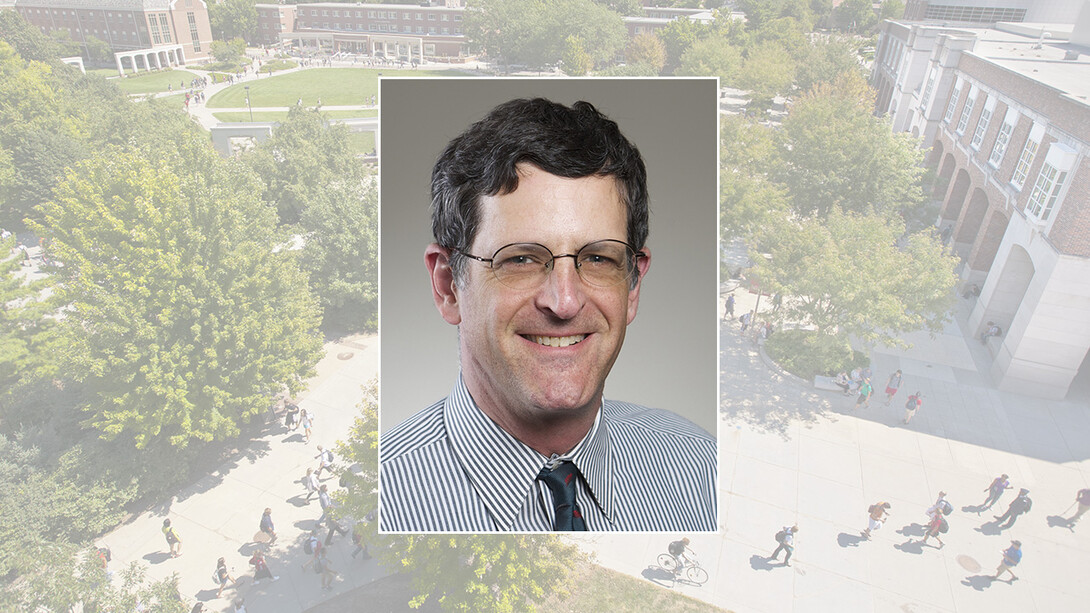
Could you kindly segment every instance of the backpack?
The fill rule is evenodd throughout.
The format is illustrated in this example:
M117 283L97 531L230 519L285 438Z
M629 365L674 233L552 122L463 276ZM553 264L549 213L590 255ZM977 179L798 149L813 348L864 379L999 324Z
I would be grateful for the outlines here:
M907 400L905 406L906 410L915 410L918 408L917 399L916 395L911 395Z
M940 521L938 529L939 533L947 533L949 528L948 522L944 518L940 518Z
M218 571L218 567L217 570L213 572L213 576L212 574L213 579L213 583L219 584L220 582L219 574Z
M330 450L326 450L325 452L328 463L333 463L335 458L333 452Z
M944 515L948 515L952 513L953 509L951 503L943 499L939 507L939 511Z
M878 506L877 504L873 504L868 507L868 513L873 514Z
M308 538L304 543L303 547L304 551L307 555L313 555L314 551L313 545L314 539Z
M1032 504L1032 503L1031 499L1027 496L1025 497L1024 498L1024 507L1022 512L1025 513L1030 511Z
M786 539L786 530L782 529L775 534L775 539L778 543L783 544Z

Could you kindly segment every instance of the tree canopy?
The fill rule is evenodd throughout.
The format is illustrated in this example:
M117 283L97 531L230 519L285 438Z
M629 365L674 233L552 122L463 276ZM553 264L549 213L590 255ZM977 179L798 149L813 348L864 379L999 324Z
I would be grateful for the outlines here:
M217 2L208 3L208 11L211 30L218 40L227 40L238 38L253 41L257 33L257 13L255 0L221 0Z

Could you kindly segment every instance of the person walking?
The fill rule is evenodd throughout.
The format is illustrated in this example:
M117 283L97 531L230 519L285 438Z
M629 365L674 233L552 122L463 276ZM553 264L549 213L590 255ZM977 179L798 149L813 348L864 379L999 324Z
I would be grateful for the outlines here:
M264 511L259 524L260 531L269 536L269 544L271 545L276 542L277 537L274 524L271 515L272 511L271 508L266 508Z
M1032 506L1032 501L1028 496L1029 489L1021 488L1017 497L1010 503L1006 512L1000 516L992 516L1000 523L1007 522L1003 525L999 526L1000 530L1011 527L1020 515L1029 512Z
M316 477L320 477L321 473L326 470L332 473L332 465L334 457L331 450L324 449L322 445L318 445L317 448L319 452L315 457L319 462L315 475Z
M1003 559L997 568L996 574L990 578L997 581L1004 572L1009 572L1011 576L1011 583L1019 578L1013 572L1012 568L1018 565L1022 559L1021 542L1017 540L1011 540L1011 546L1003 551Z
M781 550L785 552L785 558L782 564L784 566L790 566L789 562L794 550L794 535L800 530L796 524L792 526L786 526L778 532L775 536L778 546L768 558L770 560L778 560L778 556Z
M922 405L922 394L918 391L908 397L905 406L905 413L903 421L904 424L909 424L911 420Z
M310 566L317 564L318 554L323 547L322 543L318 536L318 529L314 527L309 534L303 545L304 552L311 555L311 559L303 563L301 566L304 571ZM320 573L320 570L315 571Z
M939 548L944 547L944 543L939 535L948 531L948 523L941 511L938 511L932 514L923 538L920 544L926 544L929 538L934 538L940 543Z
M885 388L885 393L887 397L885 402L885 406L889 406L893 397L896 395L902 383L903 379L901 370L897 370L896 372L890 375Z
M333 581L339 574L333 567L331 562L327 555L326 548L322 547L318 552L316 559L316 563L320 569L322 590L331 590Z
M299 418L301 427L302 425L305 440L305 444L309 444L311 436L311 432L313 423L313 416L305 409L301 409Z
M350 554L353 559L362 552L364 560L371 558L365 538L365 523L361 520L357 520L353 526L352 535L352 541L355 546L355 550Z
M171 557L175 558L181 555L181 540L174 528L172 527L170 519L166 517L163 521L162 531L166 539L169 549Z
M869 400L873 392L873 389L868 378L863 378L859 390L859 394L854 409L858 409L862 406L869 409Z
M313 468L308 468L306 474L302 479L303 484L307 491L306 502L310 503L311 497L319 491L319 482Z
M743 314L740 318L741 330L740 330L743 334L749 326L751 322L754 315L755 311L751 311Z
M279 576L274 576L271 572L261 550L256 550L248 562L255 567L254 585L260 584L261 580L267 578L275 581L279 579Z
M735 298L732 292L727 296L725 307L724 314L722 318L723 321L728 321L733 319L734 314L735 302Z
M238 581L229 574L224 557L220 557L217 562L217 567L214 573L214 577L219 586L216 596L217 598L222 597L222 593L228 581L235 583Z
M1078 491L1076 495L1076 503L1078 504L1078 508L1075 514L1067 520L1068 525L1073 526L1090 508L1090 488L1085 488Z
M929 518L933 518L937 515L949 515L953 510L952 505L946 499L946 491L940 491L934 504L933 504L925 511Z
M869 540L871 537L871 532L882 527L883 523L890 515L889 510L892 505L888 502L878 502L868 507L868 527L861 533L863 537Z
M291 431L295 431L299 425L299 408L295 403L288 402L286 405L286 409L285 424Z
M988 496L981 506L981 510L990 509L999 499L1005 490L1012 489L1008 474L1002 474L996 478L984 491L988 492Z

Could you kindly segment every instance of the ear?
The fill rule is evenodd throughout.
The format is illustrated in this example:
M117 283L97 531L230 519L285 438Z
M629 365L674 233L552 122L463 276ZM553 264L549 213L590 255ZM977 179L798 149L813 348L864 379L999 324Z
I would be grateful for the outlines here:
M628 295L628 302L627 323L631 324L637 314L640 290L642 286L642 280L647 273L649 269L651 261L651 253L649 248L645 247L639 251L643 254L643 257L638 258L636 263L638 279L635 285Z
M449 264L450 250L435 243L428 245L425 251L425 263L431 282L433 297L437 309L444 320L453 325L458 325L461 320L458 304L457 289L455 285L454 276Z

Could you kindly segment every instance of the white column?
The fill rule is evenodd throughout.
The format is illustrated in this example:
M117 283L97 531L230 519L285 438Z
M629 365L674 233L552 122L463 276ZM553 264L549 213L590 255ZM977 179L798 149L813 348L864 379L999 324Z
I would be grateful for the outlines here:
M121 56L115 55L115 61L119 72L119 76L124 77L125 74L121 60Z

